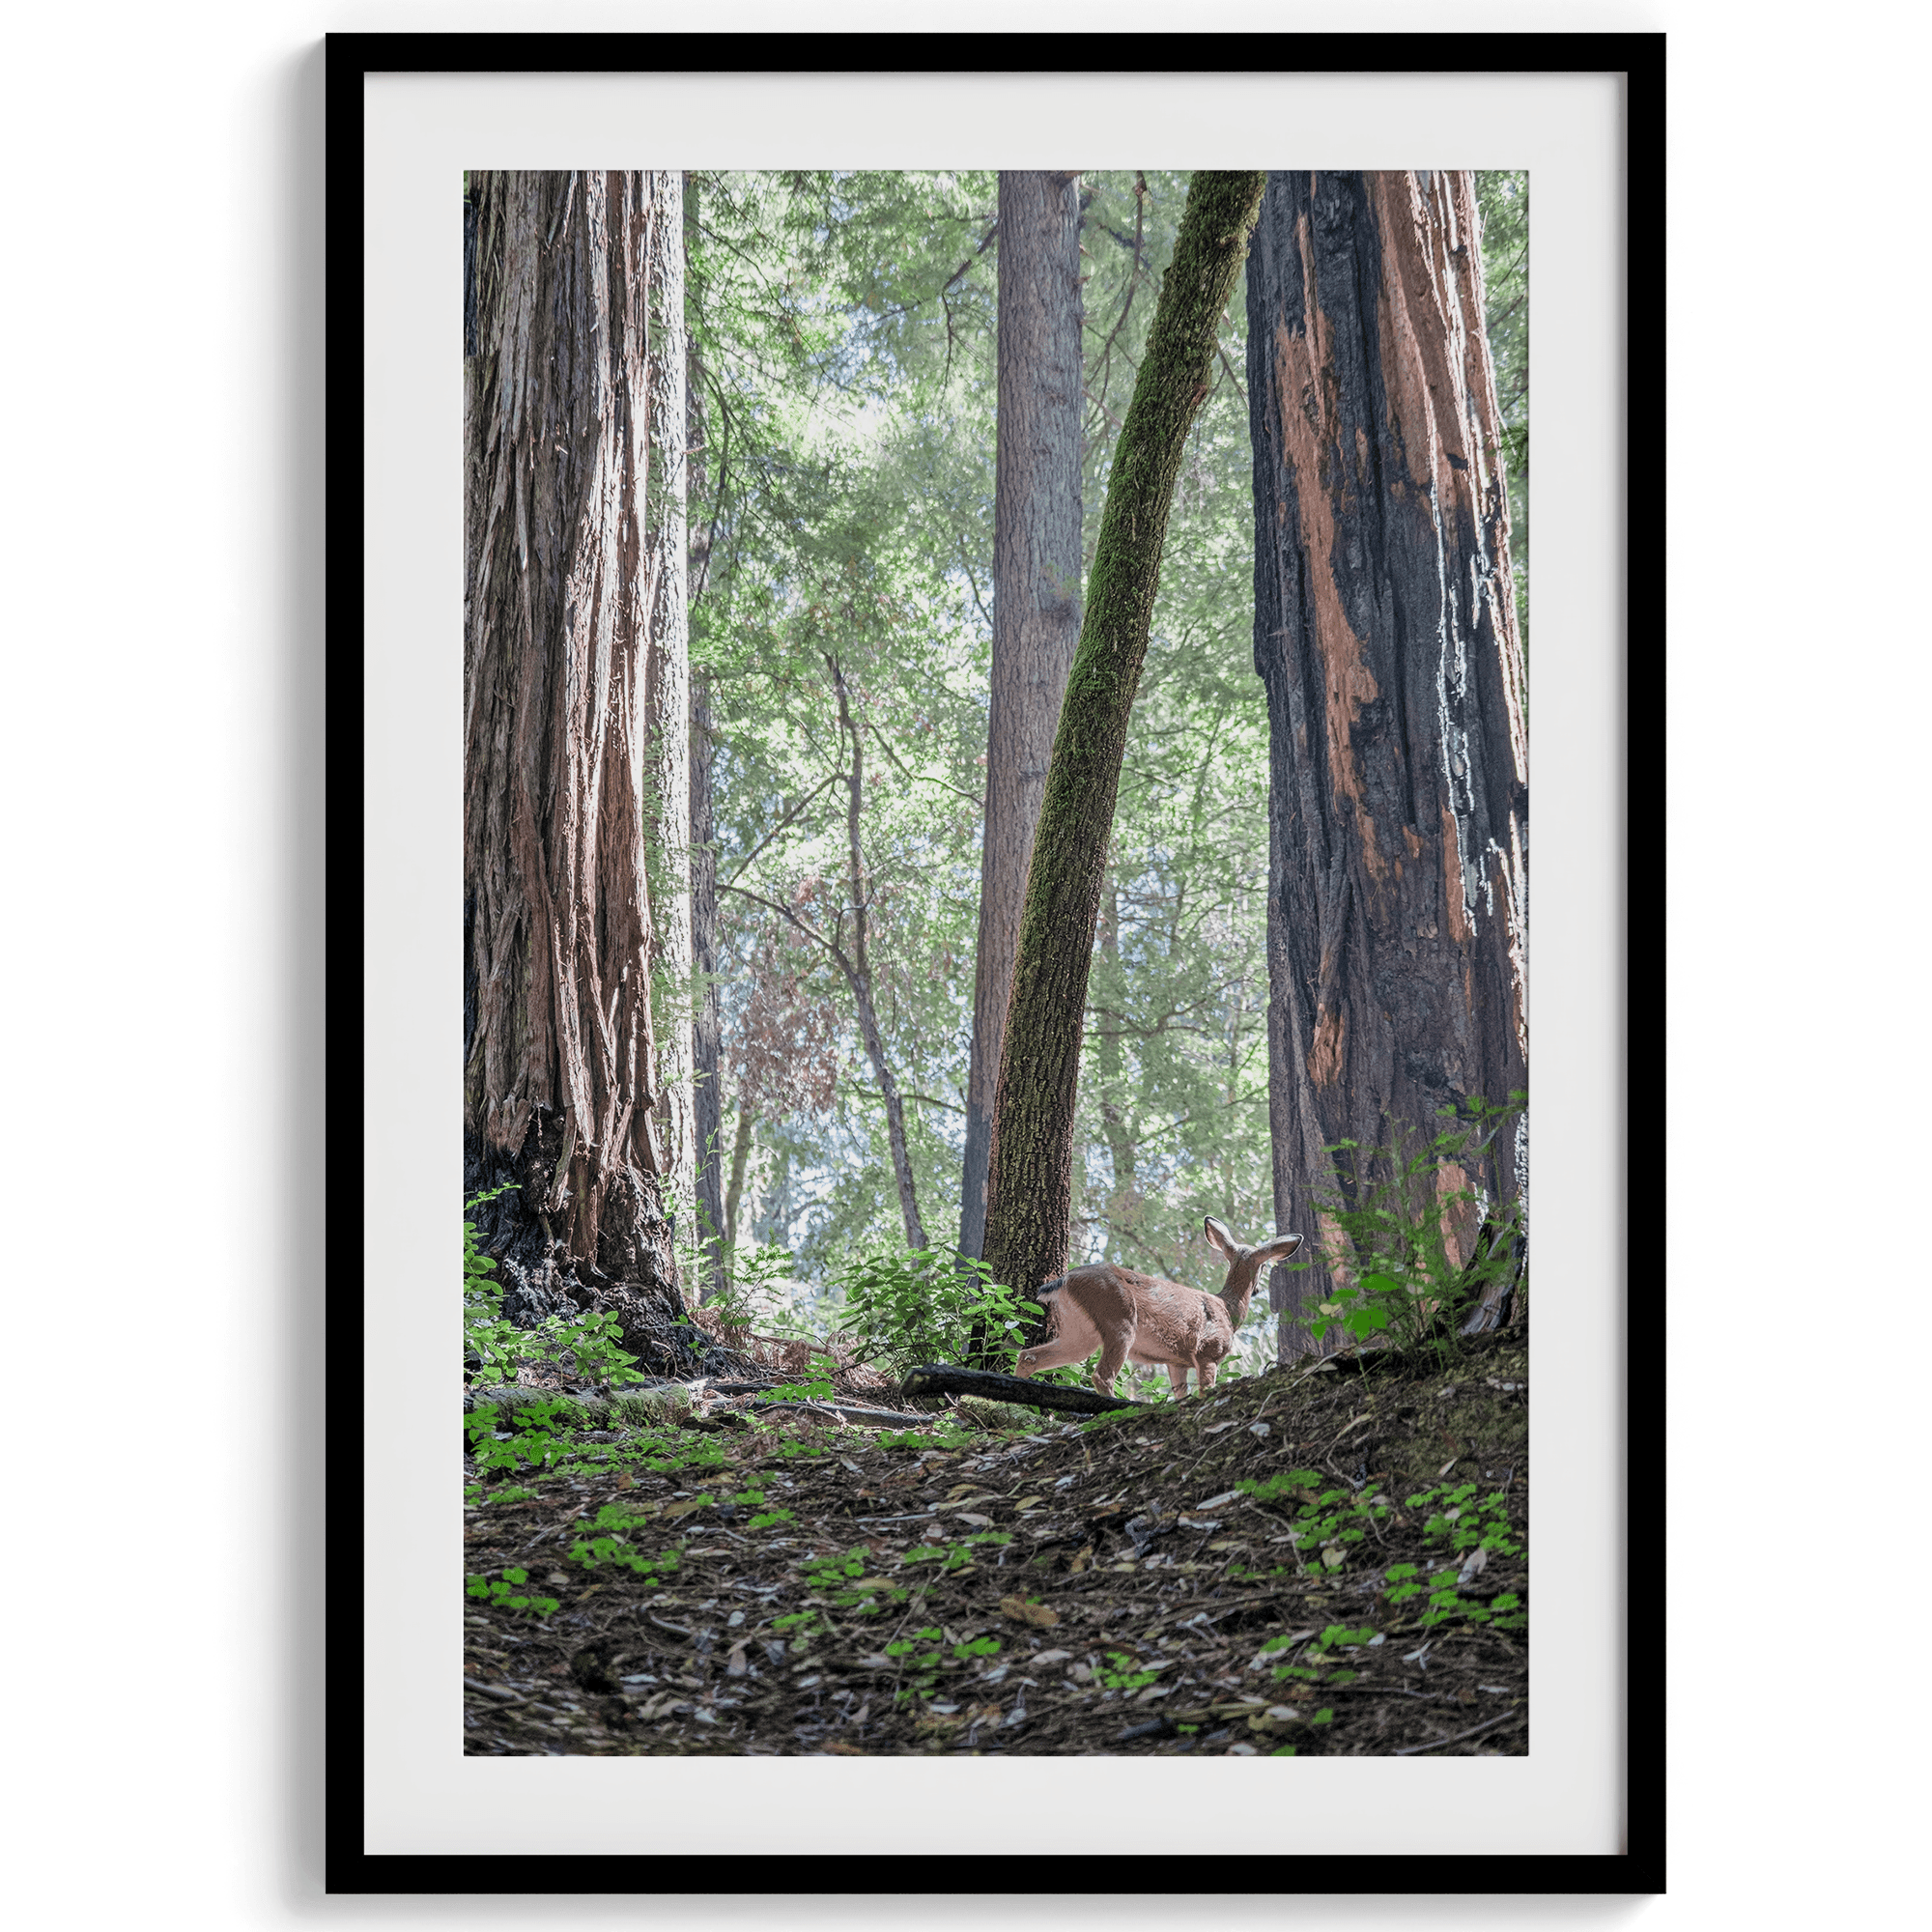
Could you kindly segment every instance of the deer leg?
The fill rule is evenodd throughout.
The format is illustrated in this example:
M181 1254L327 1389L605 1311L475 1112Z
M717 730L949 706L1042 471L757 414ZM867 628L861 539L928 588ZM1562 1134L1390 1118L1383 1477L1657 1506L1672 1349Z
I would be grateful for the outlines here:
M1166 1364L1174 1398L1178 1401L1184 1400L1186 1389L1186 1364Z
M1021 1352L1016 1360L1015 1374L1022 1378L1029 1378L1038 1371L1083 1362L1093 1353L1100 1339L1091 1322L1084 1319L1076 1307L1063 1305L1053 1310L1054 1333L1041 1343Z
M1203 1396L1211 1388L1217 1372L1217 1363L1203 1361L1196 1364L1197 1373L1198 1392Z
M1104 1396L1112 1396L1116 1378L1126 1359L1134 1335L1132 1323L1101 1332L1101 1356L1094 1373L1094 1385Z
M1029 1378L1037 1372L1082 1361L1093 1352L1093 1338L1056 1336L1034 1348L1021 1351L1016 1360L1015 1373L1020 1378Z

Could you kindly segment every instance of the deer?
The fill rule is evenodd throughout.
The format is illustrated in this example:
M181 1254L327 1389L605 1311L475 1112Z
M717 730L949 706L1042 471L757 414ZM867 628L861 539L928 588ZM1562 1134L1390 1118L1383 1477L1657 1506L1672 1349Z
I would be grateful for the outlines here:
M1230 1264L1226 1282L1216 1295L1110 1264L1084 1264L1041 1285L1036 1293L1053 1317L1053 1332L1047 1341L1020 1352L1014 1369L1020 1378L1082 1360L1100 1349L1093 1385L1108 1397L1123 1360L1166 1367L1176 1400L1185 1399L1187 1369L1194 1368L1201 1396L1210 1389L1220 1362L1231 1353L1264 1266L1293 1253L1302 1244L1299 1234L1279 1235L1253 1247L1241 1245L1225 1224L1210 1215L1204 1221L1206 1236Z

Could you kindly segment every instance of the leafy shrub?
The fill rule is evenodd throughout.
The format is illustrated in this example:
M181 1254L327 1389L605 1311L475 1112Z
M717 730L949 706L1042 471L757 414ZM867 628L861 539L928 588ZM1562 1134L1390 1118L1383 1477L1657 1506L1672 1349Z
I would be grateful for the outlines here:
M1386 1520L1391 1510L1373 1484L1358 1492L1346 1488L1321 1488L1324 1478L1317 1471L1291 1468L1263 1479L1239 1479L1234 1487L1267 1504L1300 1503L1290 1536L1298 1555L1316 1551L1324 1569L1341 1569L1350 1551L1349 1547L1362 1542L1370 1529Z
M1446 1538L1459 1557L1479 1547L1495 1554L1515 1556L1522 1553L1509 1523L1505 1492L1497 1490L1478 1498L1474 1483L1427 1490L1406 1499L1407 1508L1418 1509L1435 1505L1424 1525L1426 1538Z
M725 1251L725 1284L724 1290L703 1305L708 1318L713 1316L727 1332L742 1337L754 1330L792 1339L812 1339L779 1286L791 1279L797 1263L782 1246L768 1244L753 1249L735 1247Z
M464 1337L466 1357L478 1357L480 1374L497 1370L505 1380L515 1374L512 1367L505 1372L505 1343L518 1332L501 1316L501 1285L491 1279L498 1265L495 1259L483 1253L475 1225L467 1218L464 1222ZM505 1183L470 1198L465 1204L465 1214L516 1185Z
M1520 1092L1499 1107L1475 1096L1461 1116L1446 1108L1442 1117L1459 1121L1418 1149L1399 1128L1390 1147L1369 1150L1349 1139L1330 1146L1343 1185L1341 1192L1318 1197L1325 1237L1291 1268L1325 1267L1336 1284L1310 1325L1319 1340L1339 1326L1361 1344L1379 1334L1402 1346L1431 1340L1444 1352L1460 1312L1517 1270L1520 1203L1490 1201L1473 1186L1445 1187L1448 1172L1467 1173L1526 1098ZM1457 1219L1483 1224L1470 1255L1461 1256L1454 1231Z
M558 1607L558 1599L526 1593L524 1588L528 1579L528 1573L519 1567L502 1570L499 1577L494 1581L481 1575L469 1575L466 1580L466 1594L489 1605L539 1617L547 1617Z
M582 1411L576 1404L565 1401L545 1401L502 1410L496 1405L482 1406L465 1417L465 1427L470 1442L470 1454L480 1473L553 1469L577 1451Z
M838 1327L856 1339L855 1361L881 1360L900 1372L925 1362L959 1360L972 1349L976 1323L983 1322L991 1350L1010 1355L1020 1348L1031 1305L992 1280L986 1264L945 1249L875 1254L853 1264L838 1279L844 1297Z
M676 1571L682 1547L676 1546L652 1556L637 1550L622 1537L600 1536L574 1541L568 1558L591 1570L607 1564L630 1570L649 1581L660 1581Z
M565 1369L584 1380L616 1386L645 1379L635 1359L619 1346L622 1326L615 1313L553 1316L531 1328L520 1327L503 1316L501 1284L494 1279L497 1262L482 1252L476 1228L467 1217L464 1223L464 1350L477 1379L513 1382L520 1363L532 1362ZM518 1185L509 1181L465 1202L466 1212Z

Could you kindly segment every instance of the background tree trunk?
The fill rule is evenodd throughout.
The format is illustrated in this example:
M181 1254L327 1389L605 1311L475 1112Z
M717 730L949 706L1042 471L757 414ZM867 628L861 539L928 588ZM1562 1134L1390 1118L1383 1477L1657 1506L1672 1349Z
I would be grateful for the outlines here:
M982 1253L993 1106L1030 854L1060 709L1080 630L1082 363L1078 174L1003 170L999 180L998 373L992 664L982 867L962 1191L961 1253L978 1259Z
M1030 868L996 1099L984 1257L997 1280L1027 1293L1065 1265L1069 1227L1073 1126L1084 1014L1098 901L1129 718L1147 645L1168 516L1189 429L1204 398L1221 319L1239 270L1263 187L1261 173L1196 173L1114 458L1081 635L1054 744Z
M853 917L853 939L850 958L835 944L832 950L853 991L860 1031L886 1107L889 1145L908 1249L923 1251L928 1245L918 1205L901 1096L887 1053L877 1014L869 938L871 923L870 884L865 865L861 833L865 777L864 741L840 665L829 656L827 662L836 693L840 728L852 746L852 761L847 780L847 887Z
M864 722L854 707L854 694L838 659L827 652L823 658L832 683L840 736L850 747L850 764L838 780L846 789L846 867L842 905L836 902L829 931L822 931L791 905L728 882L724 888L782 919L793 930L825 952L844 979L853 997L859 1031L886 1110L890 1153L907 1247L923 1251L928 1245L919 1206L901 1094L879 1020L878 984L872 966L872 884L865 860L862 831L866 792ZM727 1223L735 1230L741 1177L751 1130L751 1110L741 1086L738 1150L734 1151L732 1186L727 1202ZM847 913L853 920L849 952L843 935Z
M725 1287L724 1262L724 1223L722 1165L721 1018L717 974L717 860L712 800L712 714L709 677L694 667L691 684L690 773L692 934L696 987L693 1024L694 1122L696 1167L696 1211L706 1261L696 1292L700 1302L722 1295ZM706 454L701 364L695 338L688 338L686 445L689 453L689 610L695 616L708 578L711 543L709 467ZM695 305L701 298L691 274L691 237L696 221L696 188L689 171L684 176L684 220L687 302Z
M708 1301L724 1287L722 1163L721 1021L717 974L717 865L712 805L712 721L708 681L700 674L692 678L691 797L693 948L696 983L692 1028L697 1230L704 1256L697 1298Z
M1098 1081L1097 1109L1108 1149L1113 1187L1107 1209L1111 1230L1106 1259L1118 1262L1128 1260L1123 1237L1136 1221L1137 1178L1133 1097L1125 1089L1122 1037L1126 1022L1124 980L1119 953L1119 898L1117 874L1110 861L1105 873L1098 932L1101 957L1097 967L1101 984L1094 991L1100 1004L1094 1007L1095 1073Z
M485 1245L503 1259L504 1305L515 1320L596 1306L619 1313L625 1347L651 1365L689 1359L661 1186L668 1162L652 1120L656 1049L649 988L655 953L643 815L650 805L653 624L682 636L682 529L668 596L663 567L670 488L648 483L656 354L671 353L682 383L682 339L647 328L654 265L678 251L676 178L634 173L473 173L475 351L466 369L466 1191L513 1179L519 1187L474 1214Z
M1500 424L1484 327L1482 265L1472 178L1465 173L1271 173L1248 268L1248 380L1256 467L1256 665L1266 685L1271 733L1269 964L1270 1102L1277 1228L1314 1234L1320 1196L1341 1192L1327 1147L1344 1139L1383 1146L1395 1122L1434 1134L1439 1109L1477 1094L1494 1102L1526 1086L1525 947L1527 776L1522 662L1516 624ZM1321 1268L1298 1274L1277 1267L1271 1287L1284 1356L1309 1346L1305 1311L1329 1292ZM1523 1122L1469 1181L1494 1198L1526 1190L1526 1137Z
M654 992L659 1016L658 1109L664 1131L668 1207L689 1216L696 1199L697 1145L694 1076L689 623L687 533L688 410L682 173L667 172L644 177L657 215L655 243L646 261L647 425L645 583L650 602L651 643L646 683L647 826L656 932ZM687 1226L687 1244L697 1232Z
M724 1199L724 1235L726 1249L735 1249L738 1239L738 1221L753 1131L754 1118L748 1096L740 1093L729 1183Z

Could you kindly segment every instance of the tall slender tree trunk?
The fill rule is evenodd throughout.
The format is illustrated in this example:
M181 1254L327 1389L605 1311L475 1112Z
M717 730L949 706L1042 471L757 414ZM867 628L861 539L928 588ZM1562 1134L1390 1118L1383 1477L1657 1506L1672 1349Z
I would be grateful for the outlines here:
M1101 983L1096 996L1103 1005L1094 1008L1095 1071L1098 1084L1098 1111L1109 1152L1112 1187L1108 1209L1110 1228L1108 1260L1125 1260L1122 1237L1138 1219L1137 1153L1131 1097L1125 1090L1125 1056L1122 1037L1125 1022L1124 981L1120 958L1118 880L1111 861L1106 869L1099 923Z
M1196 173L1114 458L1080 639L1056 736L1031 862L997 1092L984 1257L997 1280L1028 1293L1065 1265L1069 1230L1074 1115L1083 1025L1097 907L1130 714L1148 640L1168 515L1189 428L1207 392L1218 327L1242 262L1263 187L1260 173Z
M999 184L999 313L993 628L985 817L962 1191L961 1253L976 1259L982 1252L993 1105L1030 853L1065 687L1080 633L1082 361L1078 174L1002 171Z
M869 883L864 862L861 833L865 776L864 742L858 720L852 714L848 690L839 664L828 656L827 663L834 683L841 730L851 744L852 762L847 778L848 890L854 924L851 957L836 945L833 950L854 994L862 1037L885 1104L891 1155L908 1248L923 1251L928 1245L918 1205L902 1104L877 1015L869 941L870 926Z
M890 1152L907 1243L923 1251L928 1244L919 1207L902 1100L880 1024L871 956L872 909L862 838L866 777L864 724L853 709L852 695L838 659L827 652L824 660L834 689L840 737L850 746L850 761L841 778L847 792L847 858L845 901L831 931L820 931L793 906L728 882L725 888L783 919L800 935L825 950L843 977L852 994L861 1036L886 1109ZM849 952L844 939L844 922L848 914L853 922ZM744 1137L747 1118L741 1098L740 1133ZM735 1209L726 1213L735 1226Z
M752 1143L754 1121L752 1109L741 1094L739 1102L729 1183L724 1206L724 1236L726 1249L735 1249L738 1237L738 1221Z
M692 1025L696 1193L698 1236L704 1254L698 1298L709 1300L724 1288L722 1155L722 1096L720 1086L722 1033L717 974L717 860L712 800L712 718L708 678L698 673L693 677L690 735L691 781L693 945L696 980Z
M619 1313L625 1347L648 1361L669 1364L688 1352L672 1323L681 1307L661 1183L669 1164L651 1111L659 1098L650 980L660 954L644 826L655 797L654 694L666 688L665 657L682 651L682 529L671 530L675 479L651 476L664 353L682 376L682 341L651 327L652 291L666 256L678 257L676 178L633 172L472 174L474 232L467 315L465 696L466 1189L516 1182L477 1216L486 1243L503 1259L506 1310L526 1320L588 1304Z
M1278 1228L1313 1233L1321 1197L1342 1195L1328 1148L1345 1139L1386 1146L1395 1122L1434 1134L1439 1111L1476 1094L1495 1102L1526 1085L1527 771L1522 662L1515 615L1501 428L1484 328L1482 265L1473 183L1464 172L1271 173L1248 270L1248 378L1255 458L1257 668L1266 686L1271 730L1269 961L1270 1110ZM1332 1286L1321 1269L1276 1273L1271 1288L1284 1355L1308 1346L1305 1310ZM1526 1133L1519 1129L1468 1180L1495 1200L1526 1191Z
M724 1258L724 1231L722 1175L721 1018L717 976L717 862L712 797L713 724L709 678L694 666L691 683L690 757L691 876L693 953L696 980L692 1029L696 1209L705 1261L696 1292L701 1302L722 1294L725 1287ZM694 619L708 579L711 548L710 486L705 445L701 362L695 336L688 336L687 447L689 454L689 606ZM684 176L684 220L687 305L695 307L700 298L691 276L691 239L697 215L696 187L689 171Z
M697 1181L692 1013L694 952L692 894L688 560L687 551L688 425L682 174L671 172L649 176L660 210L658 241L647 263L647 329L649 343L646 582L650 598L653 641L645 695L648 759L646 812L654 877L658 961L654 990L659 1006L659 1106L667 1152L666 1176L673 1204L693 1203Z

